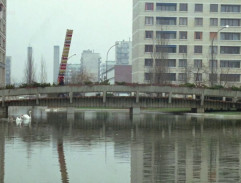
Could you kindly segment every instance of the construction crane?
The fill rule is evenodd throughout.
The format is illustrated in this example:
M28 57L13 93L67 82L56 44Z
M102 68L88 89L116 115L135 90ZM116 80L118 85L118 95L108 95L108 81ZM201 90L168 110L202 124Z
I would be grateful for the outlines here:
M59 67L58 83L60 85L64 85L64 78L67 66L67 64L69 53L71 43L73 32L73 30L71 30L67 29L65 39L63 51L61 59L60 68Z

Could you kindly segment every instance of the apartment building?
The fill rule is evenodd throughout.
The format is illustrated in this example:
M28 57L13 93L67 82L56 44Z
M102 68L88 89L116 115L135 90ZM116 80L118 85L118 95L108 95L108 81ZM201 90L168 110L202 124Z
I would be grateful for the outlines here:
M5 68L6 50L6 0L0 0L0 85L1 87L5 86Z
M100 63L101 58L99 53L95 53L94 51L90 50L85 50L82 52L81 59L81 69L88 74L92 79L93 77L92 82L98 82L100 79Z
M5 84L7 85L11 85L11 72L12 58L11 56L6 56L5 71Z
M120 42L116 42L115 50L116 62L117 65L131 65L131 63L132 43L131 41L118 41Z
M133 82L140 83L169 83L173 84L190 83L195 83L201 85L208 85L241 86L240 78L241 70L240 66L241 58L240 50L241 16L241 1L233 0L204 0L200 1L192 0L133 0L133 37L132 60L132 74Z

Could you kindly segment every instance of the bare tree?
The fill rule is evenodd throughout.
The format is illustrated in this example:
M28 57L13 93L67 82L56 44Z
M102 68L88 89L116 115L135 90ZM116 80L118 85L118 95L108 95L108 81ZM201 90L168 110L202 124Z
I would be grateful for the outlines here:
M72 78L71 76L70 83L73 84L84 84L86 82L92 82L94 80L94 76L91 74L85 71L87 70L83 69L82 68L81 72L76 72L72 73Z
M46 83L47 81L47 76L46 67L46 63L43 57L41 57L40 73L40 83Z
M25 65L25 74L24 79L27 84L30 84L36 81L35 72L34 60L33 57L32 52L29 52L27 57L27 61Z
M150 82L154 84L166 84L169 80L167 73L168 73L168 46L167 48L168 42L167 35L166 35L161 32L159 36L158 34L154 40L153 38L153 42L152 46L153 48L151 53L150 51L151 57L153 60L153 66L154 67L150 68Z
M231 80L235 78L230 77L229 72L230 74L230 68L229 66L227 67L220 67L220 72L219 81L219 85L223 85L221 86L225 87L229 84L228 83L230 80L231 78Z

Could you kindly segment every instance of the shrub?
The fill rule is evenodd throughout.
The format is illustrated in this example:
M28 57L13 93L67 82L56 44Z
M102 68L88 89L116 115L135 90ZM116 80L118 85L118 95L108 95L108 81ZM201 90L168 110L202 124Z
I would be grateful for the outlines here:
M84 84L87 85L92 85L94 83L90 81L84 81Z
M240 88L233 86L232 85L231 90L236 91L241 91L241 88Z
M14 89L16 87L13 85L6 85L6 89Z
M103 85L110 85L108 78L107 80L102 81L98 84Z
M126 85L126 82L115 82L116 85Z
M184 84L178 85L181 87L188 87L193 88L197 86L193 83L186 83Z
M211 87L208 88L211 89L224 89L224 86L220 85L215 85Z

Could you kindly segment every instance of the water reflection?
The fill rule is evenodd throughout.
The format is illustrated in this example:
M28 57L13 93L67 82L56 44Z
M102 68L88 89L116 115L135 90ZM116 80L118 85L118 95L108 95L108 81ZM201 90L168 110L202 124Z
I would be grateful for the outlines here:
M13 123L0 122L0 182L16 182L17 179L23 182L71 182L102 182L109 183L115 182L119 183L128 182L134 183L161 182L239 182L241 175L241 120L231 120L207 119L199 117L181 116L157 114L144 114L136 116L130 118L129 114L118 112L95 112L91 111L75 113L70 119L66 112L46 112L45 110L31 109L34 111L31 126L17 126ZM28 171L35 177L23 176Z

